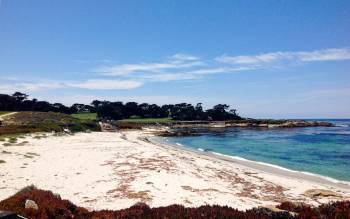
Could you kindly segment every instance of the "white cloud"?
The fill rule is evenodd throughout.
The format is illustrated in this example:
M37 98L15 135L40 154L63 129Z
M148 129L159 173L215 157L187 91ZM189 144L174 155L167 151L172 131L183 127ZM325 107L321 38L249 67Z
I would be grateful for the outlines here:
M189 74L200 75L216 74L227 73L237 72L242 71L253 70L256 68L250 67L220 67L216 68L204 68L188 72Z
M332 48L312 51L282 52L274 52L255 55L245 55L233 56L223 55L214 59L204 60L199 57L183 53L179 53L166 57L163 62L157 62L111 65L105 65L111 60L95 60L95 63L106 63L94 70L101 75L115 77L115 79L104 79L100 78L77 81L45 81L20 83L20 81L10 77L0 77L4 82L0 83L0 91L3 92L23 91L28 92L33 91L62 88L76 88L96 90L129 89L137 88L148 82L160 82L175 81L194 80L202 78L208 75L231 73L235 73L260 69L272 69L278 67L287 67L289 63L301 63L327 61L346 60L350 60L350 49L346 48Z
M41 82L33 83L35 82L25 83L18 83L8 84L10 83L4 84L0 84L0 92L3 93L12 93L18 91L26 92L30 92L44 90L51 89L55 89L64 87L64 85L60 83L44 81L45 82Z
M311 52L299 52L298 57L299 55L300 60L305 62L318 61L331 61L342 60L346 60L350 59L350 49L344 48L337 49L335 48L336 49L331 49L319 50Z
M287 52L274 52L255 55L245 55L233 56L223 55L210 60L204 60L199 57L188 54L180 53L167 57L165 62L136 63L132 64L123 64L106 66L101 66L95 71L106 76L114 76L130 80L142 81L146 83L150 81L154 82L159 81L163 82L168 81L191 80L198 79L210 74L215 74L234 73L244 71L248 71L260 69L270 69L287 67L288 64L321 61L328 61L345 60L350 59L350 50L346 48L332 48L305 52L307 51Z
M125 80L107 80L91 79L93 80L89 80L81 82L67 83L66 86L71 87L87 89L97 89L101 90L114 89L131 89L139 87L143 85L143 83L139 81Z
M189 54L180 53L176 53L178 54L175 54L171 56L170 55L170 59L181 61L195 61L200 60L200 58Z
M245 55L233 56L223 55L219 57L215 58L215 60L221 63L241 65L248 64L253 64L257 65L278 62L304 62L323 61L327 61L346 60L350 59L350 49L344 48L332 48L330 49L317 50L309 52L304 51L294 52L279 52L267 53L256 55Z
M163 82L170 81L189 80L197 79L199 77L193 74L183 73L163 73L161 74L148 74L140 76L141 79L152 81L158 81Z
M108 80L90 79L92 80L78 81L63 81L59 82L49 81L29 82L23 83L12 83L0 84L0 93L5 93L9 94L18 91L25 92L29 92L46 90L64 88L76 88L96 90L112 90L129 89L133 89L142 86L144 82L129 80Z
M143 73L148 72L153 73L157 73L161 72L165 70L169 70L189 68L203 65L203 62L197 57L191 55L179 53L169 57L165 62L144 63L124 64L109 66L101 66L94 70L102 75L113 76L124 76L128 75L132 73Z

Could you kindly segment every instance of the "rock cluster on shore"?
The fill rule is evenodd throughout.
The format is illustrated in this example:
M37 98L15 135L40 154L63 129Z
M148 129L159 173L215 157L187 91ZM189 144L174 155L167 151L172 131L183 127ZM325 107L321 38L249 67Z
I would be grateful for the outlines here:
M191 128L189 129L198 128L219 128L236 127L240 127L247 128L245 127L260 128L287 128L310 127L315 127L320 126L329 127L334 126L332 123L324 121L316 121L294 120L268 120L246 119L241 120L219 121L174 121L163 123L140 123L120 122L115 124L118 128L125 129L141 129L145 127L161 127L180 128ZM163 133L169 136L184 135L188 135L188 133ZM192 134L193 132L189 133Z

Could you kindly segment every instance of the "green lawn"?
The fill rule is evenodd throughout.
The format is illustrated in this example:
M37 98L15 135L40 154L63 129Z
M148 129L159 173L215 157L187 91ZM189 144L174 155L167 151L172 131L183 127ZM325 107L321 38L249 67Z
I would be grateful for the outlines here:
M74 113L76 114L71 114L72 117L82 120L96 120L97 116L97 114L95 113Z
M142 118L128 119L118 120L121 122L125 122L142 123L162 123L171 122L172 120L172 119L167 117L165 118Z
M3 115L10 113L12 112L6 111L0 111L0 116Z

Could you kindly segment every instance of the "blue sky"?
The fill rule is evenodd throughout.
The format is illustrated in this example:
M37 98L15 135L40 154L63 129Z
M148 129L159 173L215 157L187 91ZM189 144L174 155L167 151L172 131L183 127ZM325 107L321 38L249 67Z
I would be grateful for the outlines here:
M249 117L270 118L350 118L350 1L344 0L329 1L315 0L303 1L299 0L231 1L147 0L109 1L86 1L82 0L40 1L0 0L0 93L11 93L17 90L28 93L31 97L70 104L77 102L89 103L94 99L146 102L160 104L186 102L194 103L201 102L207 107L220 103L226 103L238 109L241 115Z

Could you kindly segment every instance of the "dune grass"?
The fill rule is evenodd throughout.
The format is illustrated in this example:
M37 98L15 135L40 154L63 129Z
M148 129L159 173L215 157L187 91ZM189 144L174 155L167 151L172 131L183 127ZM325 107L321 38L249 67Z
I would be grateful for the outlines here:
M76 114L71 114L72 117L82 120L96 120L97 116L97 114L95 113L74 113Z
M10 143L17 143L17 138L15 137L10 137L8 141Z
M9 111L0 111L0 116L1 116L12 112Z
M3 138L4 135L15 134L31 133L36 132L60 132L64 130L64 128L69 128L73 132L77 132L89 130L94 131L100 131L100 128L95 120L97 114L88 114L90 113L80 115L79 114L80 118L76 118L70 115L60 113L50 112L31 112L28 111L24 112L19 112L6 121L7 125L0 127L0 138Z

